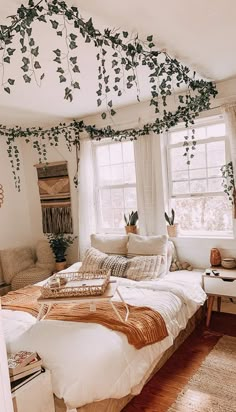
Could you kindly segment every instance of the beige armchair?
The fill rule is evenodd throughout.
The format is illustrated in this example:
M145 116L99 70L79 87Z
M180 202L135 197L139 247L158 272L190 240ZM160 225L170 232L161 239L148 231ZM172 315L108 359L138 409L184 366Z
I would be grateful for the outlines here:
M51 250L47 240L40 240L37 244L35 250L30 247L21 247L5 249L0 251L0 273L6 283L11 285L11 289L15 290L31 284L33 284L43 280L50 276L55 266L55 261Z

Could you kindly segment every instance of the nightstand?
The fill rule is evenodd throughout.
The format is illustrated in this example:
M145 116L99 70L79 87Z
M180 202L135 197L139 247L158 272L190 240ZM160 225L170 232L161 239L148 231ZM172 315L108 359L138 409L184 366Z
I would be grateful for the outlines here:
M54 401L52 389L51 379L51 375L49 369L37 376L23 386L18 389L12 393L12 396L14 412L55 412Z
M231 269L216 268L220 275L216 276L215 277L210 268L211 274L207 276L205 272L203 276L203 281L204 289L208 297L208 304L206 326L208 327L210 323L212 309L215 297L217 297L217 308L220 312L221 298L223 296L229 297L233 298L236 297L236 269L229 270Z

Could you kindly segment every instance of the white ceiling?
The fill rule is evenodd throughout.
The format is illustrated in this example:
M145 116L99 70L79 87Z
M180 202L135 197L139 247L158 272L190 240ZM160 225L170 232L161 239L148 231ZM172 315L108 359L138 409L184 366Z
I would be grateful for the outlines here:
M235 50L236 28L236 0L177 0L125 0L116 1L106 0L68 0L67 3L77 5L81 10L81 14L86 18L92 17L95 25L101 28L107 27L123 29L139 33L139 37L144 38L149 34L153 34L156 42L161 48L165 48L168 52L198 72L202 76L215 81L236 77L236 55ZM41 48L41 62L45 69L46 77L40 88L34 84L26 85L21 78L22 73L20 69L16 69L17 63L21 66L21 53L14 57L14 65L9 66L9 76L17 79L10 95L0 91L0 122L7 124L47 124L63 119L80 118L98 111L96 104L97 75L96 62L96 50L90 45L79 44L77 51L81 73L79 78L81 89L75 96L72 104L63 99L63 86L59 84L55 73L51 50L57 47L58 37L42 23L35 30L35 36L38 40ZM12 14L21 3L27 4L27 1L17 0L0 0L0 23L4 23L6 17ZM135 93L127 93L120 99L115 102L120 105L126 105L135 102ZM146 100L148 96L144 81L142 84L142 98Z

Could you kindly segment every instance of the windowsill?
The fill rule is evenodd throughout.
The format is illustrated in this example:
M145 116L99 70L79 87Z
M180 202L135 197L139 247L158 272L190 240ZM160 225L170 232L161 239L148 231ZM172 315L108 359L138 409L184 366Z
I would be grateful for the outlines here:
M209 240L216 239L235 240L233 233L225 234L213 233L215 234L199 233L200 234L194 233L180 233L179 235L178 233L178 238L199 239L211 239Z

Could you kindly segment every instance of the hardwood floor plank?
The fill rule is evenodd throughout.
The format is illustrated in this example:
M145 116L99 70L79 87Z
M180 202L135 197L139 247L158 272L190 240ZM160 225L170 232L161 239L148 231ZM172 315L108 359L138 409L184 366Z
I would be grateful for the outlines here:
M222 335L236 336L236 315L227 314L223 313L213 312L211 320L210 327L206 328L204 322L191 334L181 346L151 380L147 384L143 389L140 395L136 396L123 410L123 412L166 412L176 399L179 393L187 383L191 377L198 369L205 358L210 352L218 341ZM201 393L189 393L189 397L195 401L201 397ZM179 412L188 412L185 408Z

